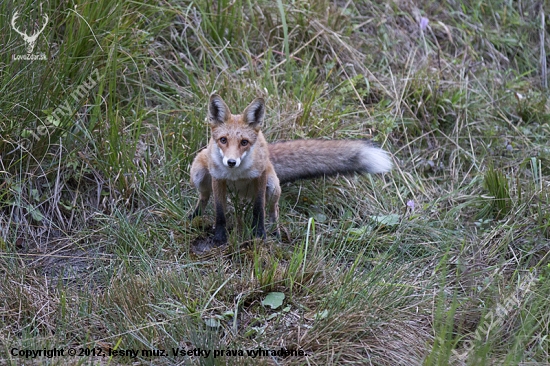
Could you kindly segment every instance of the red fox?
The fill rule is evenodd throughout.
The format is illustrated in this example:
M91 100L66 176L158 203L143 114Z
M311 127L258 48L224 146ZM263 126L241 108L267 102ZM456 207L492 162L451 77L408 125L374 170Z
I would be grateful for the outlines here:
M226 104L219 95L211 95L208 107L208 119L211 129L211 138L206 149L200 151L193 161L190 173L192 184L197 188L200 198L191 217L203 214L212 192L214 197L215 221L214 245L221 245L227 242L226 222L225 215L228 189L242 198L247 198L253 201L253 213L252 228L255 236L265 239L266 235L264 221L265 209L267 205L269 224L276 224L278 217L278 203L281 192L280 183L322 176L357 173L383 173L392 170L392 163L388 153L364 140L298 140L268 144L261 131L265 110L265 104L263 98L257 98L251 102L241 115L232 115Z

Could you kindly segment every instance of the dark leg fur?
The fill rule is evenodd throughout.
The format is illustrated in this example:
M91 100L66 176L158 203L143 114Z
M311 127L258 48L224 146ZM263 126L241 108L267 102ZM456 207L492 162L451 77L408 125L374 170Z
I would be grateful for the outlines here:
M212 181L211 177L207 169L203 169L203 170L196 173L193 180L196 187L199 193L199 200L193 212L189 217L189 219L192 219L203 214L204 214L206 208L213 188Z
M191 215L189 215L189 219L191 220L198 216L202 216L207 205L209 198L210 197L203 198L202 196L199 200L199 201L196 206L196 207Z
M200 204L197 204L196 208L194 209L193 213L188 216L189 220L191 220L198 216L202 216L203 213Z
M215 230L215 234L213 239L216 245L222 245L227 243L227 238L226 223L225 214L221 204L216 204L216 217Z
M265 172L257 181L258 186L257 195L255 198L253 206L253 218L252 222L253 232L255 236L266 240L265 223L265 204L266 188L267 178Z
M215 208L216 217L215 226L215 233L213 239L216 245L222 245L227 243L226 219L225 216L225 205L227 197L226 196L226 182L213 180L213 188Z
M254 235L263 239L267 238L266 237L264 222L264 213L263 202L258 202L261 200L256 200L253 207L253 223L252 221L253 231Z

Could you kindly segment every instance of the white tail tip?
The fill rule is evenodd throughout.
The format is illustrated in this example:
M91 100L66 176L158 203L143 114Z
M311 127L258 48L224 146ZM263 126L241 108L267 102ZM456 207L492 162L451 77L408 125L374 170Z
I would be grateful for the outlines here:
M367 171L374 174L379 173L385 173L391 171L393 167L393 164L389 155L386 151L379 148L373 147L369 147L364 150L363 157Z

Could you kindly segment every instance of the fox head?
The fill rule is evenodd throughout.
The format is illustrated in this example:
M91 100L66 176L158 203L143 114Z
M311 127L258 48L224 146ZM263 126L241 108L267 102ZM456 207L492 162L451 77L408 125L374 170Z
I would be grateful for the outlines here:
M265 113L265 104L263 98L256 98L251 102L241 115L232 115L228 107L219 95L214 94L210 98L208 109L208 120L211 127L212 134L212 138L221 157L224 166L231 168L238 168L246 157L251 153L258 137Z

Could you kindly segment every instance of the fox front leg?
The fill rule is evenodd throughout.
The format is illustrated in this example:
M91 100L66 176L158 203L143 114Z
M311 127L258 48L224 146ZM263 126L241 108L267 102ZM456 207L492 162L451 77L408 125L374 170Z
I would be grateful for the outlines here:
M206 207L212 192L212 178L207 166L207 158L208 160L207 150L202 150L194 160L190 171L191 181L199 193L199 199L192 214L188 217L191 219L201 215L205 212Z
M208 178L208 182L209 186L205 188L204 187L200 187L198 188L199 192L199 199L192 214L188 216L190 220L198 216L200 216L204 213L208 203L210 196L212 192L212 184L209 176Z
M214 197L214 206L216 219L215 222L215 232L213 240L217 246L222 245L227 243L227 239L226 222L225 213L227 196L227 192L226 181L222 180L212 179L212 189Z
M257 187L256 196L254 197L253 210L253 215L252 226L254 235L259 238L266 239L265 224L265 209L266 195L267 175L265 172L256 180Z

